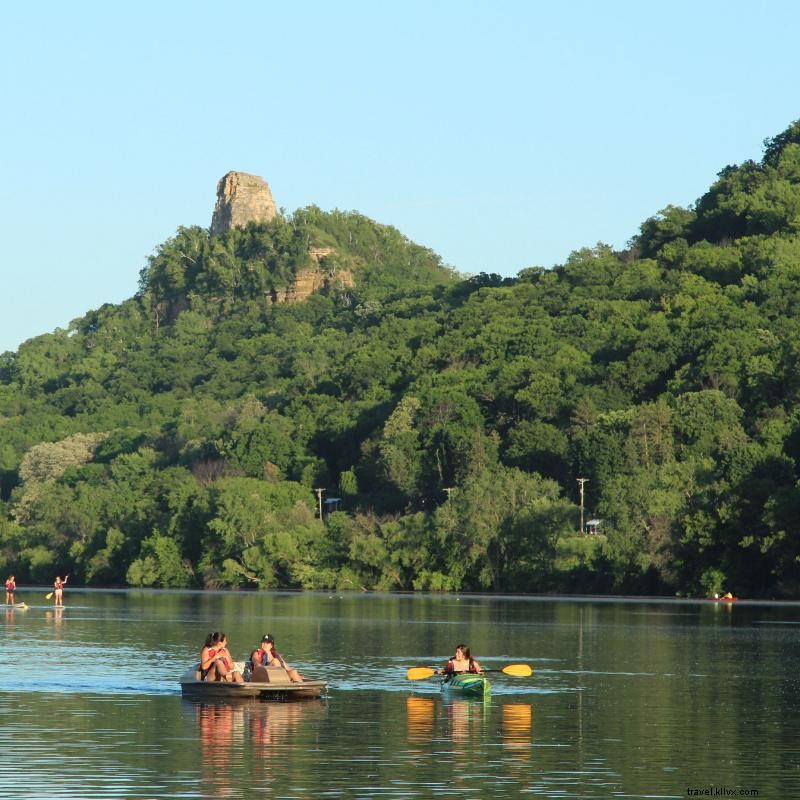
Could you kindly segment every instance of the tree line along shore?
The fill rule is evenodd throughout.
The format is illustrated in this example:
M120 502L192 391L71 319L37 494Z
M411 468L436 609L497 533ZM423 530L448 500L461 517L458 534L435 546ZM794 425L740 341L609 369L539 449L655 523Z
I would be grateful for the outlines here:
M513 279L488 272L464 277L396 230L355 213L306 208L214 237L202 228L181 228L148 259L134 297L90 311L65 329L39 336L0 356L0 568L24 582L49 583L59 570L83 586L122 586L675 594L702 596L733 589L739 597L794 597L800 588L798 351L800 346L800 124L767 141L762 159L723 168L713 186L689 208L669 206L646 220L623 252L603 244L576 250L561 266L525 268ZM275 302L309 263L311 248L328 282L301 302Z

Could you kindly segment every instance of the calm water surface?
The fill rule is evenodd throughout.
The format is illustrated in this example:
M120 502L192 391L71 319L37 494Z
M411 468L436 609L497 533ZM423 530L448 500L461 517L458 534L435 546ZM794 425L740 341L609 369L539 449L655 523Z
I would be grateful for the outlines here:
M419 596L66 591L64 610L54 610L44 598L45 590L16 593L30 608L4 611L0 668L0 798L460 798L684 798L695 789L753 790L762 798L800 798L800 605L736 604L733 608L705 602ZM327 677L331 686L326 700L292 704L190 702L181 698L177 678L195 659L206 633L223 628L236 658L244 658L266 631L275 635L279 649L309 677ZM439 666L460 641L468 643L486 668L525 661L536 670L528 680L494 674L488 702L442 699L435 680L410 683L404 676L409 666Z

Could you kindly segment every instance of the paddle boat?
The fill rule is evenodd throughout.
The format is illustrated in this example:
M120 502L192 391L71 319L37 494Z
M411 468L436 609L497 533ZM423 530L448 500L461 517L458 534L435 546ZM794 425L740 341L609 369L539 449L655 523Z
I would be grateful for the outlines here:
M490 683L484 674L464 672L466 673L456 673L445 677L441 682L440 688L443 693L449 695L455 695L463 697L482 698L489 694L490 690Z
M327 690L327 682L323 680L307 680L300 682L291 682L285 669L270 667L256 667L252 672L245 668L245 662L235 662L234 668L247 677L244 683L202 680L198 663L180 676L180 683L183 696L200 699L254 699L275 702L286 702L319 699Z

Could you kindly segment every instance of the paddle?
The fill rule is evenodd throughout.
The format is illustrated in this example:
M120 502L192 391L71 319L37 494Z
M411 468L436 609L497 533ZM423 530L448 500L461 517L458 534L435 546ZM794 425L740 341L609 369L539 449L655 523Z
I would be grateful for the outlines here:
M527 677L533 674L533 670L528 664L512 664L506 666L501 669L487 669L482 672L501 672L507 675L518 677ZM409 668L406 676L408 680L419 680L429 678L439 674L437 670L430 668L420 667Z
M484 669L483 672L493 673L497 672L501 672L507 675L518 677L528 677L532 675L533 670L528 664L512 664L500 669Z

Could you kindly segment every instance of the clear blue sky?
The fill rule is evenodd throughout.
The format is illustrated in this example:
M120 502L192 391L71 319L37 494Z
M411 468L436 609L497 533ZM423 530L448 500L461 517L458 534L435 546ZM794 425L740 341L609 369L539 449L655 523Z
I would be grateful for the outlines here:
M622 248L644 220L668 204L690 205L705 191L723 166L761 157L763 140L779 133L800 116L798 96L800 4L780 1L759 5L738 0L675 0L667 4L635 2L354 2L96 2L8 4L0 14L2 27L0 159L0 352L68 323L91 308L133 296L146 256L181 225L209 225L218 179L231 168L259 174L270 183L277 204L290 212L305 205L357 210L434 249L458 271L515 274L525 266L562 264L572 250L602 241Z

